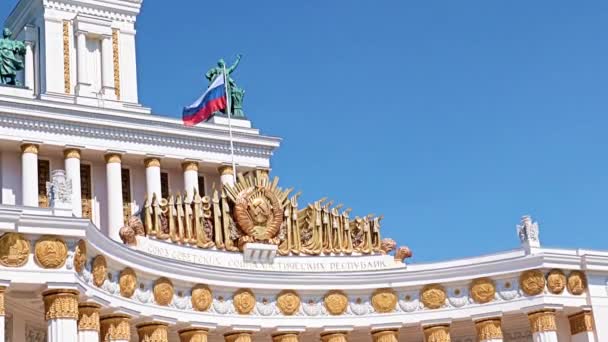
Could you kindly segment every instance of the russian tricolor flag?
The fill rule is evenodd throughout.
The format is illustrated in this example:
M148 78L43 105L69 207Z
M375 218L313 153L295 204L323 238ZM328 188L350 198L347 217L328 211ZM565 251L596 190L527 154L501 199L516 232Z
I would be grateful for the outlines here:
M197 124L210 118L213 113L226 109L227 105L226 93L225 78L223 74L221 74L215 79L204 94L191 105L183 109L183 121L186 126L192 126Z

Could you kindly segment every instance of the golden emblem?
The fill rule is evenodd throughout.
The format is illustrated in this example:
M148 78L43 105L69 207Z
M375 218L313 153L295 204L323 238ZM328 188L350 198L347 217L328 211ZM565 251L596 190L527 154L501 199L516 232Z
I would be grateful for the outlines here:
M84 268L86 262L87 252L86 242L83 240L79 240L79 241L75 249L74 256L74 266L75 270L79 273L81 273Z
M5 233L0 239L0 265L7 267L20 267L26 264L28 260L30 249L29 241L20 234L16 233Z
M154 285L153 289L153 293L155 301L158 305L165 306L169 305L172 302L174 294L174 290L172 282L168 278L162 277L157 280Z
M566 287L566 277L562 271L558 269L554 269L549 272L547 278L547 286L549 290L552 294L559 294L563 293L563 292Z
M191 299L193 308L197 311L204 311L208 310L212 303L213 299L212 292L208 286L199 284L194 286L192 290L192 294Z
M325 295L324 300L324 305L328 312L332 315L341 315L346 311L348 303L348 299L345 293L341 291L337 290L332 290Z
M388 313L394 311L396 307L397 303L397 296L394 290L387 288L385 289L380 289L376 290L372 296L371 302L376 312L383 313Z
M272 183L265 177L251 177L245 178L240 176L239 182L232 187L227 185L226 190L228 196L234 204L234 218L239 228L247 235L239 241L241 245L246 242L261 241L269 241L278 244L278 239L275 239L279 232L283 221L284 210L290 190L285 191L277 187L278 181L276 177Z
M92 271L94 284L98 287L101 287L105 281L107 277L107 263L105 257L102 255L98 255L93 259L92 266Z
M520 286L524 293L529 296L535 296L543 293L546 283L544 275L540 270L529 270L522 273L520 277Z
M488 278L480 278L473 281L470 288L471 297L476 303L481 304L487 303L492 301L495 297L496 289L494 281Z
M135 272L132 268L128 267L120 271L119 280L120 292L123 297L130 298L132 297L135 291L137 283L137 276Z
M580 295L584 293L587 287L587 282L586 277L584 273L580 271L572 271L568 276L567 283L567 287L569 292L574 295Z
M35 244L35 251L34 255L36 261L41 267L55 269L60 268L64 265L67 258L68 249L66 243L62 239L52 236L42 236Z
M251 290L247 289L241 289L236 292L233 297L233 304L235 309L239 314L244 315L250 314L253 310L255 306L256 302L255 296Z
M420 295L422 303L424 304L424 306L430 309L436 309L440 308L444 305L447 298L445 290L442 285L435 284L431 284L433 285L428 285L423 288Z
M295 314L299 310L301 303L300 299L296 291L290 290L281 291L277 297L277 305L281 312L285 315L291 315Z

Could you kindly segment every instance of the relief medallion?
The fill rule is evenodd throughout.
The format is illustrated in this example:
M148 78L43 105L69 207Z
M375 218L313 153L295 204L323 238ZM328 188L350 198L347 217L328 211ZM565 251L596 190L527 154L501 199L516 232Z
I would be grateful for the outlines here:
M212 291L208 286L200 284L193 286L191 295L192 307L197 311L207 311L210 307L213 301Z
M42 236L35 244L35 251L34 255L36 261L41 267L49 269L55 269L60 268L64 265L67 258L68 250L66 243L61 239L54 236Z
M482 278L476 279L471 283L470 291L471 297L476 303L480 304L484 304L492 301L495 297L496 291L496 287L494 281L488 278Z
M392 312L396 309L397 301L397 296L394 290L388 288L383 289L379 289L374 292L372 296L371 302L373 307L376 312L381 313L387 313Z
M540 270L529 270L522 273L520 277L520 287L525 294L529 296L535 296L543 293L546 283L544 275Z
M93 282L97 287L101 287L105 281L107 277L107 263L105 257L102 255L98 255L93 259L92 266Z
M423 288L420 295L422 303L424 304L424 306L430 309L436 309L440 308L445 305L446 298L447 298L445 290L443 286L436 284L431 284L433 285L428 285Z
M174 288L172 282L167 278L164 277L157 279L154 285L153 289L153 293L155 301L158 305L163 306L168 306L172 302L174 294Z
M28 260L30 249L30 242L20 234L16 233L5 233L0 239L0 265L7 267L20 267L26 264Z
M584 273L580 271L573 271L568 275L567 284L567 288L569 292L574 295L580 295L584 293L587 287L587 282L586 277Z
M137 286L137 276L135 272L132 268L128 267L120 271L119 279L120 293L122 297L131 298L133 295Z
M75 248L74 257L74 267L77 273L81 273L83 270L85 266L87 255L87 251L86 242L83 240L79 240Z
M241 289L236 292L233 297L233 304L236 312L242 315L247 315L251 313L255 307L256 301L255 297L252 291L248 289Z
M277 305L281 312L285 315L292 315L299 311L301 302L299 295L295 291L289 290L281 291L277 297Z
M341 291L337 290L332 290L325 295L324 300L324 305L328 312L332 315L339 315L343 314L346 310L348 305L348 299L345 293Z
M547 286L549 290L552 294L562 294L566 287L566 283L567 283L565 274L560 269L554 269L549 272L547 278Z

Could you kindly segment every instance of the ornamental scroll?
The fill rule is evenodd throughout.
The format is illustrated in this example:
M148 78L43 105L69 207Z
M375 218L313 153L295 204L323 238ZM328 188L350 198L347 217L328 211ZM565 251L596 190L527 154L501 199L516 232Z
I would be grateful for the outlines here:
M239 174L238 181L234 186L224 185L221 191L215 190L211 196L201 197L196 191L192 197L178 193L161 199L155 195L146 197L141 220L135 217L131 218L128 225L121 230L121 237L126 244L132 245L136 244L136 235L151 236L158 239L205 249L215 249L231 251L242 251L245 244L252 242L278 245L279 255L363 254L388 253L394 249L394 244L383 243L380 236L380 223L383 218L371 215L349 219L350 209L342 210L342 205L333 206L333 202L322 199L313 203L302 209L298 208L298 194L288 197L292 190L278 187L278 178L271 179L260 171L246 176Z

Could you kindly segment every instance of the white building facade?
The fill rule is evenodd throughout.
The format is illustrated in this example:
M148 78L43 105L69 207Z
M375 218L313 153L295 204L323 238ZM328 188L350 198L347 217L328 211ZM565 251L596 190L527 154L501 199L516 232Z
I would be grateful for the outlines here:
M26 42L25 70L19 77L23 87L0 86L0 340L15 342L180 341L275 342L320 341L431 342L464 341L608 342L608 252L579 249L556 249L541 247L538 225L526 216L518 227L521 244L517 249L491 255L427 264L405 264L410 251L381 236L380 217L358 217L326 200L299 206L298 195L278 186L278 179L269 176L271 155L280 146L280 138L262 135L247 119L232 120L235 162L240 175L234 178L228 122L221 115L194 127L184 127L181 121L157 116L139 103L136 71L135 26L142 0L20 0L6 22L16 38Z

